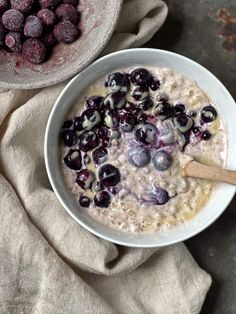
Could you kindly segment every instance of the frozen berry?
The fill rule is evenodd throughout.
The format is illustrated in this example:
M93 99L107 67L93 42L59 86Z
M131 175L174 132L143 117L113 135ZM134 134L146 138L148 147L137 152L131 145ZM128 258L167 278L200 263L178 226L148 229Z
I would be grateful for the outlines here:
M27 39L23 44L22 48L22 52L25 58L25 59L34 64L38 64L44 61L46 53L46 49L43 43L40 41L36 39Z
M24 34L26 37L37 38L41 36L43 29L42 24L39 18L36 16L30 15L32 16L27 17L24 28Z
M119 117L117 113L115 111L111 110L107 110L105 114L104 120L105 124L108 128L115 128L119 126Z
M54 7L61 1L59 0L39 0L39 3L42 8L47 8Z
M146 85L148 82L150 78L150 74L146 69L142 68L140 68L133 70L130 74L130 79L133 84L138 85Z
M67 120L63 123L62 128L63 129L68 129L72 127L73 123L73 121L71 120Z
M201 139L204 140L209 140L211 137L211 133L207 130L206 130L202 132L201 135Z
M130 86L129 78L128 78L127 74L118 72L116 72L109 75L106 81L105 86L108 87L114 92L120 91L121 92L126 92L129 90Z
M102 106L103 108L103 104L104 98L101 96L91 96L86 99L85 108L99 109L103 109Z
M58 42L62 42L68 44L74 41L78 38L79 33L77 29L70 21L66 20L59 22L54 28L53 32Z
M78 6L77 5L79 1L80 0L63 0L63 3L66 4L70 4L74 6Z
M141 85L143 86L134 86L136 87L132 90L131 95L135 100L142 100L146 98L147 96L148 98L149 90L148 92L148 87L145 85Z
M113 186L117 185L120 181L121 179L119 169L114 166L110 164L105 164L99 169L98 174L99 178L104 185L105 187Z
M145 144L153 144L156 142L157 136L157 129L154 124L148 123L144 123L146 124L140 124L135 127L134 132L134 136L136 141Z
M76 182L82 189L87 190L85 189L90 189L92 187L92 183L95 181L95 177L94 173L86 169L83 169L76 173Z
M164 120L172 115L173 115L174 111L173 107L168 103L166 102L157 102L154 107L153 110L153 114L161 120Z
M79 14L75 7L69 4L61 4L56 10L55 12L58 17L59 18L70 21L71 23L75 25L78 24L79 18Z
M86 196L80 196L79 200L79 204L83 207L89 207L89 206L91 202L91 200Z
M146 97L146 98L137 102L136 105L141 109L145 111L148 110L153 107L153 102L151 98L150 97Z
M191 118L184 114L180 114L173 118L173 123L176 128L182 133L186 133L188 131L193 127L194 123L194 122Z
M41 41L46 45L44 46L52 46L56 44L57 42L57 41L52 31L49 32L45 34L41 37Z
M0 13L4 12L7 8L8 6L7 0L0 0Z
M79 147L82 151L86 152L91 150L95 148L99 145L99 139L95 132L93 131L83 131L79 136Z
M140 147L133 147L128 150L128 159L131 164L132 165L136 167L143 167L149 164L150 160L150 155L148 151L144 148Z
M11 51L16 52L20 52L22 50L21 35L20 33L16 32L10 32L6 35L5 39L5 43L6 45Z
M109 205L111 201L111 199L109 193L106 191L103 191L99 192L95 195L94 200L95 205L102 208L107 208Z
M125 96L124 94L118 91L119 92L114 92L110 93L105 97L104 101L104 105L110 108L111 109L120 109L124 106L126 101Z
M166 170L171 166L172 162L172 158L170 154L164 151L157 151L152 158L152 161L154 166L157 170L162 171Z
M160 86L160 81L158 79L151 77L149 80L148 84L151 90L156 91Z
M132 113L128 113L121 116L120 123L121 129L125 132L131 132L133 130L136 123L136 119L134 115Z
M92 156L95 164L98 165L102 164L103 163L107 160L108 156L108 152L106 148L101 146L101 147L98 148L93 151Z
M12 9L5 11L5 12L2 16L2 24L9 30L15 31L19 31L23 25L24 17L22 13L14 9Z
M4 41L5 35L4 27L0 24L0 46L3 46L4 45Z
M14 9L15 9L23 13L23 14L26 13L31 10L32 7L34 3L34 0L10 0L11 8Z
M101 117L98 111L90 108L88 109L87 109L82 113L81 118L82 122L82 126L84 130L90 130L95 126L99 124L101 120Z
M52 10L46 9L42 9L37 13L37 17L39 18L43 25L50 27L51 27L55 24L56 20L56 16Z
M76 144L77 142L77 138L76 133L72 130L66 130L62 132L61 135L63 141L66 146L70 147Z
M74 151L72 148L64 158L64 161L67 167L74 170L80 170L81 168L81 154L80 150L75 149Z
M201 114L201 118L203 122L208 123L214 121L217 117L217 113L214 107L212 106L207 106L203 108L202 107Z

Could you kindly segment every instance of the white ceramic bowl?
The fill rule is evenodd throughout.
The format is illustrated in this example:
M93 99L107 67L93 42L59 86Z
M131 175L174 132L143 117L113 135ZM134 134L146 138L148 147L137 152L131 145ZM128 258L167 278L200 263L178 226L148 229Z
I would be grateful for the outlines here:
M143 235L133 235L114 230L98 222L88 215L84 211L80 211L76 203L67 191L63 183L60 168L60 164L58 148L59 130L64 121L66 114L73 105L76 98L80 92L88 86L97 78L112 72L118 68L129 67L133 65L153 65L159 67L166 67L171 68L196 81L200 88L205 91L216 106L219 114L224 124L227 135L228 143L226 165L227 168L236 170L236 162L235 158L236 154L236 106L233 99L227 90L217 78L202 66L195 62L183 56L170 52L162 50L141 48L142 49L131 49L117 52L106 56L96 61L72 79L64 89L58 98L54 106L49 118L46 130L45 143L45 159L48 175L52 186L60 202L70 215L80 224L95 235L118 244L134 247L159 247L168 245L185 240L197 234L206 228L220 216L226 208L231 200L235 192L235 187L230 185L220 184L210 198L206 205L195 218L185 224L164 232L157 232L153 234Z

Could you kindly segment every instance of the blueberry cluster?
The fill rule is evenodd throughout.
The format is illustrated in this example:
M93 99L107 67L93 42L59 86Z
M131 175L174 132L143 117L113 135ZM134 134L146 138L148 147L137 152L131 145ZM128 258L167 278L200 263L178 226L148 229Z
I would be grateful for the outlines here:
M80 16L76 8L79 0L11 0L0 0L0 15L1 19L0 28L0 47L4 48L11 52L21 52L25 59L34 64L38 64L44 61L49 55L52 48L56 43L61 42L68 44L76 40L79 35L78 25Z

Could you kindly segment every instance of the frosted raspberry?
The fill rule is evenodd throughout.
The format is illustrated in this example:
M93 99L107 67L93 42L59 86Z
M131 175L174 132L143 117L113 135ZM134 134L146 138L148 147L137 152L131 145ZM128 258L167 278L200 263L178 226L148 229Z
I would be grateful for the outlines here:
M24 28L24 35L27 37L37 38L41 36L43 29L42 24L39 18L35 16L31 15L32 16L27 17Z
M40 6L43 8L48 8L56 6L61 1L59 0L39 0Z
M8 48L12 51L15 52L20 52L22 50L21 35L19 32L10 32L6 35L5 39L5 43Z
M42 24L49 27L54 26L54 25L56 21L56 16L53 11L52 11L48 9L41 9L38 13L37 15L40 20L41 20Z
M72 5L68 4L62 4L57 8L55 12L58 17L63 19L64 20L68 20L75 25L78 23L79 19L79 14L78 12Z
M46 45L44 46L52 46L57 43L57 41L53 33L54 32L50 32L48 33L47 33L41 37L41 41Z
M42 62L45 58L46 54L46 50L45 46L40 40L34 39L27 39L23 44L22 48L22 52L25 58L25 59L34 64L38 64Z
M77 29L70 21L66 20L59 23L55 26L53 31L54 35L59 42L70 43L76 40L79 34L78 30Z
M7 10L2 16L2 24L9 30L15 31L19 31L23 24L24 18L23 14L20 12L14 9L9 9L11 10Z
M29 11L32 7L34 3L34 0L10 0L11 8L14 9L15 9L23 13L25 13Z
M1 13L5 11L6 10L8 5L7 4L7 0L0 0L0 11Z

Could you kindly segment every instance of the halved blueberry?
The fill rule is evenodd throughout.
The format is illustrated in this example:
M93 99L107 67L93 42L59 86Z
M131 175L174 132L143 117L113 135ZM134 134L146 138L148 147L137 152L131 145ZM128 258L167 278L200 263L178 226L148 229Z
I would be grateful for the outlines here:
M130 86L130 84L128 76L126 73L116 72L109 75L106 81L105 86L110 88L112 91L117 92L117 91L126 92L129 90Z
M174 112L174 110L172 106L169 103L165 102L157 102L154 107L153 110L153 114L161 120L164 120L172 116Z
M71 130L66 130L62 132L61 135L63 141L66 146L70 147L76 144L77 142L77 137L75 131Z
M148 123L143 123L145 124L140 124L135 127L134 132L134 137L137 142L140 142L144 144L153 144L156 142L157 138L157 129L154 124Z
M113 110L107 110L105 113L104 121L105 125L109 128L117 128L119 125L119 115Z
M151 97L146 97L146 98L137 102L136 105L141 109L145 111L148 110L153 107L153 101Z
M131 164L132 165L136 167L144 167L149 164L151 158L149 152L145 148L141 147L133 147L128 150L128 159Z
M158 151L153 155L152 160L154 166L157 170L162 171L166 170L171 166L173 159L172 161L172 157L168 152L164 151Z
M210 106L203 107L201 111L201 118L203 122L208 123L214 121L217 117L217 113L216 109L212 106L208 105Z
M121 116L120 120L120 124L121 128L124 132L131 132L133 129L136 123L136 119L134 115L132 113L128 113Z
M98 111L99 110L95 110L90 108L84 111L81 116L82 124L83 129L87 130L91 130L92 128L100 123L101 119L101 117Z
M80 149L85 152L89 151L95 148L99 145L99 139L97 135L94 131L83 131L79 136L78 141L79 149Z
M91 96L86 99L85 108L98 109L96 110L101 109L102 109L103 105L104 97L100 96Z
M173 118L173 123L176 128L182 133L186 133L188 131L194 126L194 122L191 118L184 114L180 114Z
M108 156L108 152L106 148L101 146L102 147L99 147L92 152L93 159L95 164L98 165L102 164L103 163L107 160Z
M79 204L83 207L89 207L89 206L91 202L91 200L86 196L82 196L84 195L80 196L79 200Z
M102 208L106 208L110 205L111 199L111 198L108 192L106 191L102 191L97 193L96 194L94 198L94 201L95 205Z
M149 71L144 68L138 68L134 70L130 73L130 78L131 82L135 85L147 85L151 76L149 72Z
M113 92L107 95L104 100L104 105L109 108L112 109L120 109L124 106L126 101L125 96L124 94L118 91L119 92Z
M104 186L108 187L117 185L120 182L121 178L119 170L117 168L110 164L105 164L99 169L98 174L99 178L104 185Z
M76 149L70 149L68 153L64 158L64 161L67 167L71 168L69 169L77 170L81 169L81 154L80 150Z
M63 129L67 129L71 128L72 124L73 126L73 121L71 120L67 120L63 123L62 128Z
M82 189L86 190L91 188L92 184L95 180L95 176L93 172L92 172L87 169L83 169L76 173L76 182Z
M151 77L149 80L148 84L151 90L156 91L158 88L159 90L160 84L160 82L157 78Z
M204 140L209 140L210 139L212 135L211 134L208 130L206 130L202 132L201 135L201 139Z
M148 86L144 85L140 85L142 86L134 86L136 87L132 90L131 95L136 101L146 99L144 98L148 97L149 93Z

